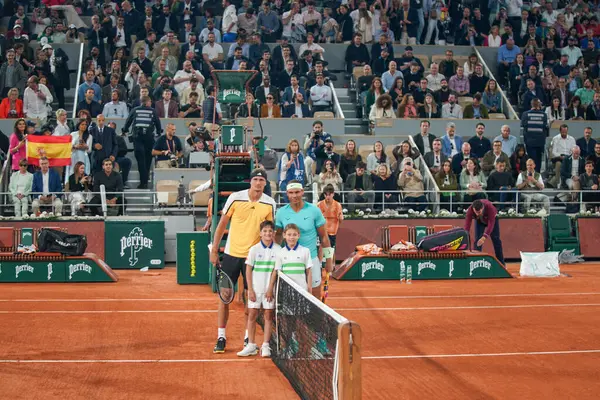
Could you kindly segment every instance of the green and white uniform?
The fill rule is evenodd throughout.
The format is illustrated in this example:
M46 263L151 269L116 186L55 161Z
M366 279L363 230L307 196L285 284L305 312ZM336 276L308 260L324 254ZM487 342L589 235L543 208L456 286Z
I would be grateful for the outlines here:
M261 241L250 248L245 264L252 266L252 287L256 295L256 302L248 300L248 308L260 309L262 305L264 309L274 309L274 301L267 301L265 295L267 291L271 276L276 264L276 255L282 248L277 244L273 243L269 246L265 246Z
M308 290L306 271L307 270L313 267L310 251L308 248L302 246L298 243L295 247L291 248L286 245L277 253L275 266L275 270L281 270L281 271L304 289Z

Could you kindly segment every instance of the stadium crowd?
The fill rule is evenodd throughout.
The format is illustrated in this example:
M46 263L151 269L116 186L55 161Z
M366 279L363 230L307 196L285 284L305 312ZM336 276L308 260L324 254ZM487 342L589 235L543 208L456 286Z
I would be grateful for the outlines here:
M347 202L404 201L425 208L421 159L434 174L441 190L465 189L464 199L482 198L487 190L507 190L505 200L515 189L536 192L547 186L597 190L597 177L586 178L588 166L577 160L591 160L592 175L597 174L600 151L587 128L584 138L575 143L566 125L552 142L547 163L549 179L538 177L544 160L546 136L553 121L600 119L598 13L597 1L546 1L523 4L522 0L485 1L413 0L326 2L303 1L289 2L158 0L153 2L129 1L43 0L41 7L29 8L29 2L14 0L3 3L2 14L10 17L6 35L0 36L2 63L0 67L0 118L18 118L7 149L12 155L14 173L28 176L22 170L27 134L73 137L72 166L50 169L58 175L51 189L41 163L32 180L32 200L41 193L44 203L58 203L64 184L67 191L79 186L93 188L106 177L116 193L126 186L131 161L126 157L127 144L104 119L125 118L132 127L135 152L141 179L140 188L147 188L148 172L153 158L161 168L180 164L188 153L211 147L199 133L203 128L211 132L227 117L310 118L316 113L333 111L334 95L327 82L338 79L328 68L327 55L320 43L340 43L346 47L345 62L358 94L359 113L373 122L382 118L409 118L488 119L490 115L506 113L501 88L521 114L525 147L517 146L518 138L504 131L492 142L484 137L485 125L477 122L474 135L454 132L455 126L448 124L446 134L436 141L425 120L415 137L416 149L408 143L398 144L389 158L381 143L375 143L371 154L362 159L351 140L338 155L321 122L304 140L291 142L280 162L279 190L283 190L288 177L304 168L305 182L350 191ZM497 81L488 77L476 53L460 64L447 47L442 58L426 66L412 52L416 44L455 45L498 47ZM243 105L222 111L211 81L212 70L257 70ZM170 126L156 142L135 137L141 109L152 109L152 118L190 118L190 134L182 144ZM64 91L72 88L67 54L54 44L87 42L86 53L75 104L78 119L75 123L67 119ZM23 177L12 198L27 199L27 178ZM548 206L542 193L532 193L527 196ZM394 54L393 43L405 45L402 55ZM79 23L78 15L89 16L91 27ZM158 123L155 130L142 130L147 135L163 133ZM76 209L89 200L86 196L79 198ZM118 172L106 171L107 159ZM232 43L226 55L221 43ZM266 44L278 41L273 50ZM122 197L111 200L123 205ZM297 53L291 44L301 44Z

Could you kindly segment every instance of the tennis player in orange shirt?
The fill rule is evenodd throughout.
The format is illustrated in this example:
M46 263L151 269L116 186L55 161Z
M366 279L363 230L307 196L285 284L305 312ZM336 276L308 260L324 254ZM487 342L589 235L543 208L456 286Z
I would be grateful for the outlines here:
M332 249L336 247L336 235L343 217L342 207L340 203L334 199L334 195L335 191L333 185L329 184L324 187L323 192L325 199L317 203L317 206L321 211L326 220L326 229Z

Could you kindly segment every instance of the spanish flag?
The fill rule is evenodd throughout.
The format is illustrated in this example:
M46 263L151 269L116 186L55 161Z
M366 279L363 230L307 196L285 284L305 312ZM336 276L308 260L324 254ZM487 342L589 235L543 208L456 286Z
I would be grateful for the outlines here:
M39 160L42 156L46 156L49 161L50 167L71 165L72 138L70 135L64 136L48 136L28 135L26 148L27 160L30 165L39 166Z

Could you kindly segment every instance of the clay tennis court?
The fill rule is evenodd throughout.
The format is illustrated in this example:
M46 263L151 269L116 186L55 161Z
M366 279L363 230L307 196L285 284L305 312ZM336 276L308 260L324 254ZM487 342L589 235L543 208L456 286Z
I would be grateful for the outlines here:
M328 305L362 326L362 384L364 399L492 399L597 398L600 391L600 342L598 332L600 325L600 265L587 264L562 267L562 272L571 276L552 279L503 279L468 281L415 281L410 285L392 281L348 282L331 281ZM175 269L149 272L119 271L120 282L113 284L87 284L65 285L16 284L4 287L0 294L0 397L8 399L218 399L298 399L291 386L272 361L258 358L240 359L234 354L242 348L243 326L243 307L235 302L228 326L228 352L218 356L212 354L216 333L216 300L208 286L182 286L176 284ZM509 266L511 273L518 274L518 265Z

